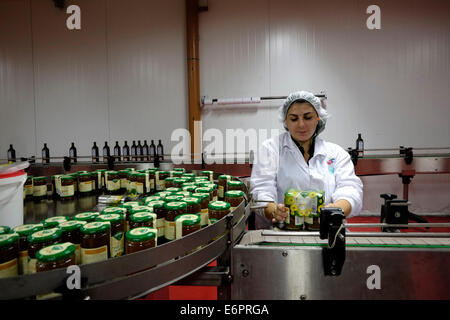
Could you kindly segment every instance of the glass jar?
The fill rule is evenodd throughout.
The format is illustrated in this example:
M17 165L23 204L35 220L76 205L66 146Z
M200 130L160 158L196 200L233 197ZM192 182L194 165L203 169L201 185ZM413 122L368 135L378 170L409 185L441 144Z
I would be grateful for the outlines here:
M220 200L224 200L225 194L225 193L227 190L227 182L232 180L232 176L230 175L219 175L218 180L218 199Z
M0 279L19 275L19 264L18 260L19 244L19 235L16 233L10 233L8 234L1 234L0 237Z
M207 226L209 217L208 216L208 206L210 201L210 197L208 193L194 193L193 192L192 197L199 198L201 202L201 212L200 210L201 216L201 223L202 227Z
M110 237L110 250L109 255L111 258L118 257L124 254L124 242L125 232L124 223L124 219L122 215L117 213L111 213L109 214L103 214L97 217L95 221L105 222L109 222L111 226Z
M43 220L42 221L43 226L45 229L59 227L59 225L63 222L67 221L69 219L65 216L56 216L54 217L47 218Z
M146 205L153 210L153 213L156 214L156 218L154 226L157 230L157 235L158 239L160 239L164 238L165 232L165 222L166 212L164 206L165 202L160 200L156 201L148 202Z
M213 201L215 202L210 202L208 206L209 214L209 219L214 219L219 220L223 218L225 216L230 213L230 210L231 206L228 202L222 201ZM211 224L211 222L208 223Z
M150 228L146 227L136 228L132 229L126 233L126 254L128 254L155 247L157 244L157 239L155 229Z
M48 246L38 251L36 255L37 260L36 265L36 271L39 272L54 270L60 268L66 268L71 265L76 265L76 246L72 243L66 242L64 243L60 243Z
M187 213L187 204L184 202L169 202L171 203L166 203L165 202L164 207L166 211L165 224L165 231L164 235L166 240L170 241L175 239L175 220L176 216Z
M166 178L165 179L165 189L171 188L174 187L173 181L176 179L173 177L168 177Z
M225 202L226 202L230 203L232 212L244 199L244 192L239 190L230 190L232 191L227 191L225 194Z
M61 200L74 200L75 192L75 178L71 175L64 175L59 178L60 180L60 191L59 195Z
M204 176L208 177L209 182L214 182L214 172L209 170L206 170L201 172L201 175Z
M91 173L80 173L79 176L79 184L78 188L80 195L84 196L85 195L90 195L93 193L94 189L94 179Z
M39 201L45 199L47 196L47 177L45 176L41 176L37 177L33 177L33 198L35 201Z
M211 187L197 187L195 191L195 193L205 193L209 194L210 197L210 201L213 201L214 195L214 189Z
M175 219L175 238L178 239L182 238L182 237L199 230L201 229L200 218L200 216L195 214L184 214L177 216Z
M132 229L140 227L144 227L155 228L156 216L156 214L146 211L143 211L132 214L130 217L130 229Z
M236 180L232 180L227 182L227 191L236 190L245 191L244 187L244 183L241 181Z
M81 234L81 263L84 264L108 260L108 256L110 244L111 225L109 222L105 222L95 221L96 222L91 222L84 225L80 228Z
M200 198L192 197L186 197L181 200L187 203L187 213L190 214L200 214L201 212L201 200Z
M33 198L34 189L33 188L33 177L31 176L27 176L26 183L25 181L24 188L24 199L29 200Z
M28 267L28 236L38 231L43 229L43 224L26 224L16 227L13 229L15 233L19 234L19 274L29 274Z
M156 171L155 177L156 179L156 191L162 191L166 189L165 179L170 177L170 172L168 171Z
M84 213L79 213L74 216L73 219L76 220L80 221L93 222L100 214L97 212L82 212Z
M87 223L86 221L70 220L69 221L63 222L59 225L62 233L61 238L61 242L69 242L75 244L75 264L81 264L80 246L81 240L81 233L80 228Z
M46 229L39 231L35 232L28 236L28 272L31 274L36 272L36 253L41 249L50 245L55 244L61 241L61 230L58 228L52 228L50 229Z
M121 187L119 175L117 171L107 171L106 174L106 192L107 194L116 195L120 194L120 187Z

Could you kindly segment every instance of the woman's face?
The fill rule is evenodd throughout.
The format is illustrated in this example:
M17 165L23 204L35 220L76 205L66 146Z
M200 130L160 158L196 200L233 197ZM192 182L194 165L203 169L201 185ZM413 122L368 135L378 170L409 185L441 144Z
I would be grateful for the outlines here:
M289 132L294 139L299 142L306 142L311 139L316 129L319 119L316 111L312 105L306 102L298 103L300 102L295 102L289 107L286 118L285 122Z

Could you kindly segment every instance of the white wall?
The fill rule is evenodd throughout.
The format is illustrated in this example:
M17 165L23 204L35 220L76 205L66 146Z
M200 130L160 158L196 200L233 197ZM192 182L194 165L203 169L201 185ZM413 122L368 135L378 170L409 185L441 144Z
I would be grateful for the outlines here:
M12 142L18 157L35 155L39 157L44 141L48 144L52 156L66 156L71 142L75 142L79 155L89 156L92 143L96 140L100 150L106 140L111 145L117 140L127 140L162 139L167 151L171 149L170 135L175 128L187 128L187 101L185 19L184 0L133 0L129 1L111 0L82 0L66 1L67 5L76 4L81 8L81 30L67 30L66 20L70 15L54 6L52 0L1 0L0 5L0 151L0 159L5 159L8 147Z

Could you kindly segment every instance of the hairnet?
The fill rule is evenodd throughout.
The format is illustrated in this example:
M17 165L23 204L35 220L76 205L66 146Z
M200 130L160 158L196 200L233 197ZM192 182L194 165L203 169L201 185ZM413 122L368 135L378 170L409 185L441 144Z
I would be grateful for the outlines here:
M279 109L279 118L283 125L286 130L287 130L285 123L286 118L289 107L295 102L300 100L304 100L308 102L313 106L317 113L320 119L317 126L315 134L317 135L322 132L325 128L326 122L328 118L328 114L325 108L326 107L325 103L325 99L320 99L313 94L309 92L305 91L298 91L290 94L285 100L283 104Z

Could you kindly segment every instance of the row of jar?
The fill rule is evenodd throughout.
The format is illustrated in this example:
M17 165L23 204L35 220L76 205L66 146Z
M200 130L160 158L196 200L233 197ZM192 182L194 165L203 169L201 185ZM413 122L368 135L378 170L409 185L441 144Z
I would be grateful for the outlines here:
M155 235L154 240L155 246L159 239L164 239L169 241L180 238L222 218L230 212L231 208L229 203L221 201L213 201L208 204L208 210L206 214L200 211L200 199L193 197L174 202L166 202L159 200L150 201L144 206L139 203L126 203L119 207L112 207L104 209L101 214L97 212L86 212L75 215L73 220L60 216L44 219L41 224L30 224L17 227L11 230L6 227L0 227L0 233L15 232L21 237L18 246L18 266L13 257L14 247L9 236L5 235L0 236L0 277L9 276L17 270L18 274L36 273L37 251L56 242L70 242L75 244L77 248L77 263L90 263L104 260L110 257L116 257L141 247L145 249L146 245L133 243L133 230L141 227L150 228ZM131 231L130 240L124 245L124 235L128 235ZM205 200L209 194L203 194Z

